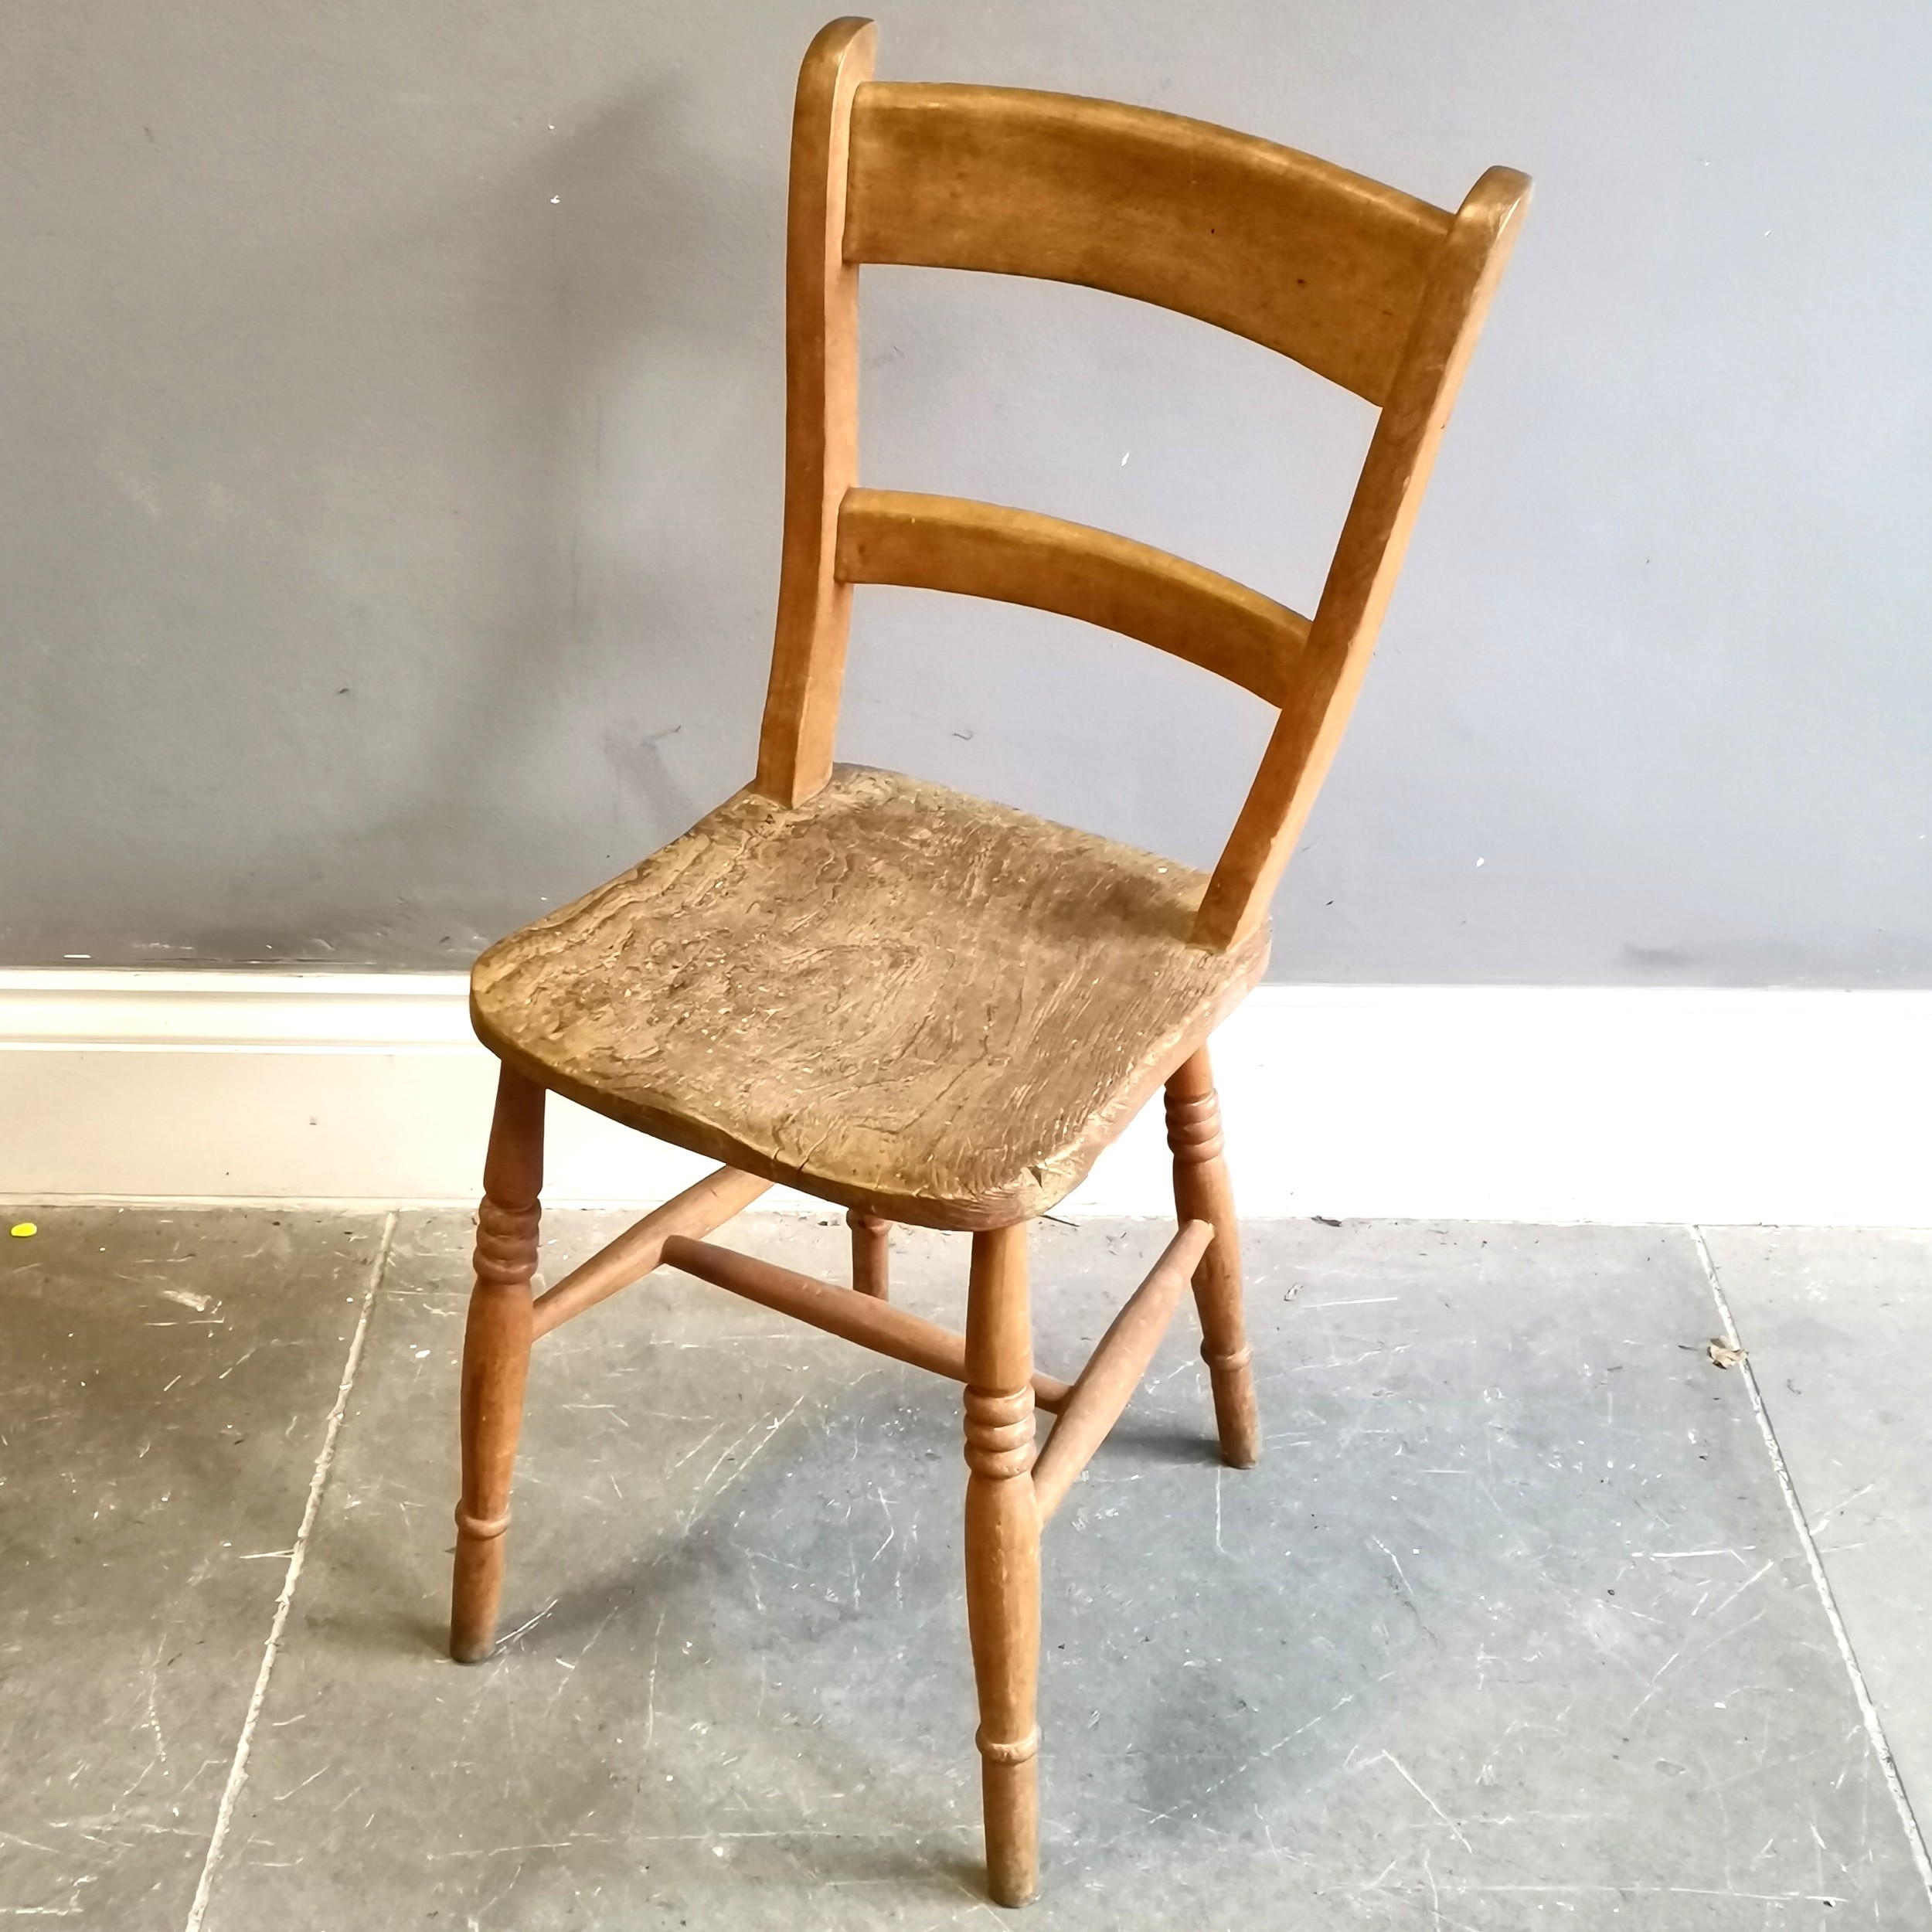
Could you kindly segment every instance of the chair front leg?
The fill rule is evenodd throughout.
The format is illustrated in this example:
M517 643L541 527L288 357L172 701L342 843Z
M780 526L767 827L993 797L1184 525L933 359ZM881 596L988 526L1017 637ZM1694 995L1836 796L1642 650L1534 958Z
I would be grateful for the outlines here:
M1178 1219L1206 1220L1216 1230L1192 1281L1203 1334L1202 1356L1209 1368L1222 1458L1230 1466L1250 1468L1258 1462L1260 1443L1257 1410L1243 1313L1238 1226L1230 1179L1225 1163L1219 1112L1208 1050L1203 1046L1168 1079L1165 1093L1168 1137L1174 1161L1174 1188Z
M965 1454L969 1471L965 1510L966 1599L981 1719L976 1739L981 1757L988 1891L997 1904L1018 1906L1035 1896L1039 1881L1036 1692L1040 1621L1039 1522L1031 1472L1035 1456L1030 1321L1026 1268L1026 1229L1023 1225L975 1235L966 1331Z
M538 1265L545 1090L505 1066L502 1069L485 1170L485 1193L478 1213L473 1288L465 1330L461 1392L461 1497L456 1513L457 1537L452 1590L450 1653L458 1662L479 1662L492 1651L502 1585L511 1484L532 1343L532 1279Z

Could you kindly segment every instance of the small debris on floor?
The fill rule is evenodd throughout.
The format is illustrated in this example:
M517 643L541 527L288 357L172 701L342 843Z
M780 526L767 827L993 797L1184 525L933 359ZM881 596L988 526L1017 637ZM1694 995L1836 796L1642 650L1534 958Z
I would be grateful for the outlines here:
M1738 1366L1747 1359L1747 1351L1737 1343L1719 1338L1712 1338L1707 1345L1707 1354L1712 1362L1719 1369L1726 1369Z
M1319 1215L1315 1215L1311 1217L1313 1220L1322 1225L1331 1227L1339 1227L1342 1224L1340 1219Z
M38 1231L36 1224L30 1221L24 1221L13 1225L9 1230L11 1236L16 1238L27 1238L36 1235Z

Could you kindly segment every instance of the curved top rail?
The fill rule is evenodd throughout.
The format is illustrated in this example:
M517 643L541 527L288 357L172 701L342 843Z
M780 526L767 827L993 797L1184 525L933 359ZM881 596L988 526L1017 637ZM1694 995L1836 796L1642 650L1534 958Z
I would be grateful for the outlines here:
M966 268L1070 281L1154 303L1237 332L1282 353L1379 405L1384 400L1452 218L1428 203L1289 148L1185 117L1128 105L1050 93L971 86L866 82L853 95L843 243L845 260Z

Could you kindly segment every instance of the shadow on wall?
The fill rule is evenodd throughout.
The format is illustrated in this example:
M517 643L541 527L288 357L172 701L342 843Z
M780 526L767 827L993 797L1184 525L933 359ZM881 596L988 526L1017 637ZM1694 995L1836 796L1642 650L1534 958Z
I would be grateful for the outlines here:
M230 207L201 156L155 190L168 211L151 236L116 204L115 287L68 299L87 324L48 344L23 429L50 454L7 568L54 648L26 666L35 730L15 768L13 820L64 829L12 859L0 943L22 962L461 964L487 940L634 860L743 781L767 651L780 504L782 178L751 179L688 138L689 89L662 81L621 95L576 125L522 131L515 163L399 219L410 186L392 139L362 173L308 180L298 215L276 226L250 172ZM115 781L75 747L131 746ZM230 165L253 171L258 156L238 145Z
M489 448L478 453L473 481L502 544L463 596L468 651L421 716L413 757L396 747L406 784L364 836L396 857L439 851L451 822L497 823L516 851L511 876L547 876L553 850L581 851L586 812L602 814L607 866L620 868L685 828L748 772L707 784L705 758L678 756L762 692L769 614L726 603L748 576L735 556L718 569L716 529L748 522L736 453L762 440L773 445L768 514L749 539L777 559L776 424L783 403L774 318L777 280L768 250L748 246L733 209L745 193L679 139L670 90L651 88L611 105L543 158L494 185L485 206L454 212L450 226L488 222L495 259L478 264L478 308L498 325L477 332L494 366L475 369L458 417ZM488 907L502 884L489 859L456 845L453 860L483 866L440 887L457 904ZM464 954L496 934L459 930L435 942ZM743 261L709 260L710 240L736 231ZM557 880L546 900L589 887L607 873ZM502 906L505 927L542 910L526 901ZM763 285L761 301L733 298L732 282Z

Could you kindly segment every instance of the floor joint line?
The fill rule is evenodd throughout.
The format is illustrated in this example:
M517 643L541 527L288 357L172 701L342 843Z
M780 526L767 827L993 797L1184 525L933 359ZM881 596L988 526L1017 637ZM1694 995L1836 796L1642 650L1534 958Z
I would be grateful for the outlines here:
M1747 1350L1737 1362L1784 1500L1803 1548L1813 1582L1851 1683L1864 1726L1903 1825L1911 1853L1929 1899L1932 1899L1932 1856L1899 1773L1877 1709L1857 1660L1758 1385ZM1728 1342L1742 1348L1743 1340L1724 1293L1701 1225L1688 1226Z
M311 1478L304 1507L219 1808L184 1932L200 1932L210 1901L213 1879L247 1774L252 1743L281 1645L294 1594L344 1423L349 1396L359 1370L376 1296L386 1274L398 1219L398 1212L392 1208L385 1217L377 1253L371 1266L340 1382Z

